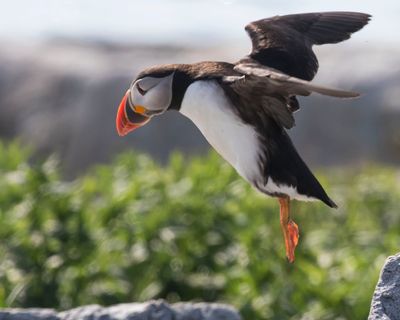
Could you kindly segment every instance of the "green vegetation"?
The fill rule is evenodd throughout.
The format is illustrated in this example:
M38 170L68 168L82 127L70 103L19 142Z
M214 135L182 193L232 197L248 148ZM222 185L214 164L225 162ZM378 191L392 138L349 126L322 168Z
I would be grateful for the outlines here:
M371 296L385 257L398 251L400 243L400 216L398 204L400 197L399 174L393 169L370 168L357 172L328 170L330 175L319 179L341 207L335 211L319 203L295 203L292 208L301 233L295 265L287 264L279 222L277 201L260 195L239 178L236 173L215 154L186 161L178 154L163 168L144 155L123 154L110 166L99 167L85 176L72 182L64 182L59 176L55 159L33 165L27 161L28 155L16 145L0 145L0 306L65 308L90 303L108 304L164 298L171 302L186 300L220 301L232 304L238 308L245 319L365 319L368 313Z

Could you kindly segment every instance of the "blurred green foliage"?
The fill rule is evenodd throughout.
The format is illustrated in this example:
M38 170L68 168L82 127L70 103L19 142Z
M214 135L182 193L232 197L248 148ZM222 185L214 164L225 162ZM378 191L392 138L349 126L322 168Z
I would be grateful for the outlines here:
M301 236L295 263L291 266L285 259L284 245L280 229L278 202L257 193L215 154L188 160L176 153L164 168L143 155L123 154L112 165L100 167L71 183L60 179L56 162L53 158L41 163L29 164L28 153L15 144L0 145L0 307L44 307L67 308L90 303L108 304L164 298L171 302L186 300L219 301L232 304L238 308L245 319L365 319L368 314L371 296L385 257L399 250L400 238L400 218L398 202L400 198L399 173L393 169L369 168L359 172L326 170L330 174L319 179L341 207L334 211L319 203L293 203L294 217L300 228Z

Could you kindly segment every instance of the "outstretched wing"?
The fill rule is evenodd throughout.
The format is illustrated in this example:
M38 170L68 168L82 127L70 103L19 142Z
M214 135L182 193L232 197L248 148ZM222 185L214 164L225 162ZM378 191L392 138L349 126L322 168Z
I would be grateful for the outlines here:
M234 70L241 74L236 76L224 76L223 81L231 87L242 99L247 100L248 108L257 108L259 115L261 112L274 119L277 124L288 129L292 128L296 124L292 113L298 109L298 105L293 111L293 103L296 95L307 96L314 92L325 95L342 98L351 98L358 97L359 93L331 88L314 84L308 81L293 77L283 73L278 70L253 62L254 63L240 63L234 67Z
M252 51L249 57L264 65L277 69L291 76L310 81L315 75L318 69L318 61L312 49L312 45L318 45L330 43L336 43L350 38L351 34L359 30L369 22L370 15L362 13L352 12L324 12L320 13L295 14L282 16L277 16L252 22L245 27L252 41Z
M308 81L293 77L272 68L263 66L257 63L242 63L235 66L233 69L248 77L242 78L242 80L246 79L246 85L250 86L263 86L266 94L278 94L284 96L291 96L296 95L307 96L314 92L324 95L341 98L354 98L359 96L360 93L331 88L314 84Z

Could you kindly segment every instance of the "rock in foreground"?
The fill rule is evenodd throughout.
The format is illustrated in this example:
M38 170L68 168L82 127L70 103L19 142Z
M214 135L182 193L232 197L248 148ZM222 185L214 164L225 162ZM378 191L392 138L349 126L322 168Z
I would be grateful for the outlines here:
M369 320L400 320L400 253L396 254L396 255L388 257L383 268L373 296L369 318Z
M241 320L239 313L231 307L226 305L220 304L194 303L179 303L170 305L162 301L151 301L144 303L137 303L121 304L108 307L102 307L98 305L93 305L85 306L61 312L58 312L52 309L5 309L0 312L0 320L101 320L173 320Z

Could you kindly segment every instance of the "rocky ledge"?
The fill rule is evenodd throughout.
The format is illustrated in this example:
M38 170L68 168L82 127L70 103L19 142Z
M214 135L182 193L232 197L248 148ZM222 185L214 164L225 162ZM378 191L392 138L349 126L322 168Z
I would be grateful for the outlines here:
M84 306L66 311L58 312L52 309L4 309L0 311L0 320L190 320L240 320L241 318L238 312L228 305L203 303L185 303L169 304L161 300L159 301L151 301L144 303L138 303L120 304L109 307L102 307L98 305L92 305Z

